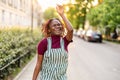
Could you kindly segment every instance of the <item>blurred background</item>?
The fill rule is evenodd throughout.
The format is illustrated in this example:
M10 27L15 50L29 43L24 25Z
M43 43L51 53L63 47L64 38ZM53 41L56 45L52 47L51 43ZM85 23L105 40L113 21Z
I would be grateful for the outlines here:
M75 43L79 43L80 41L84 41L83 44L85 41L85 45L89 45L88 41L89 42L98 42L102 44L105 41L119 45L120 41L120 4L120 0L0 0L0 80L12 80L19 74L29 61L31 61L36 54L36 51L37 45L40 40L43 36L41 32L42 25L43 25L45 21L51 18L56 17L60 18L58 14L57 13L55 8L57 4L62 5L63 5L65 10L65 14L72 24L74 29L74 36L76 41L79 40L79 41ZM105 78L101 79L95 79L91 78L90 80L110 80ZM110 79L113 80L120 80L120 77ZM120 66L118 62L115 65ZM76 51L75 50L74 48L71 52L72 52ZM77 79L73 79L76 80L80 80L79 78ZM104 48L101 48L101 52L102 50ZM88 79L82 79L84 80L88 80ZM31 80L29 79L24 79L27 80ZM118 48L117 51L119 51ZM75 45L74 43L73 46ZM118 72L117 75L119 74Z

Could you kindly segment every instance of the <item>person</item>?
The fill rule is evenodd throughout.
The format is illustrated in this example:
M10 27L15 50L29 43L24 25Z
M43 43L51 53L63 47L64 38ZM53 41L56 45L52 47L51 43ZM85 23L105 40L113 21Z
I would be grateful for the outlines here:
M118 35L115 27L112 35L111 34L112 39L117 39L118 37Z
M58 13L61 17L65 25L62 24L62 20L61 22L60 19L56 18L51 19L46 22L43 26L43 29L42 30L45 36L39 43L38 46L38 52L37 61L34 71L32 80L37 80L37 78L38 76L38 79L43 80L67 80L66 71L67 71L68 63L68 50L67 48L70 42L72 42L73 34L73 30L72 26L70 22L66 17L64 14L64 9L62 5L58 5L57 4L56 9ZM65 29L67 30L66 34L63 33L65 33Z

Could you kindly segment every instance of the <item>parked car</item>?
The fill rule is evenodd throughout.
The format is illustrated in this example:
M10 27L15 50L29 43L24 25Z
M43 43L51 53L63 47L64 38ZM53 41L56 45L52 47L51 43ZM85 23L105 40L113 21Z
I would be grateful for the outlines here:
M93 41L100 42L101 44L102 40L102 34L96 31L91 30L87 30L84 35L84 40L89 41Z
M87 31L83 30L80 35L80 38L84 39L85 34L86 32Z
M77 36L77 31L78 30L74 29L73 34L75 36Z
M82 33L83 29L81 27L77 32L77 36L80 37Z

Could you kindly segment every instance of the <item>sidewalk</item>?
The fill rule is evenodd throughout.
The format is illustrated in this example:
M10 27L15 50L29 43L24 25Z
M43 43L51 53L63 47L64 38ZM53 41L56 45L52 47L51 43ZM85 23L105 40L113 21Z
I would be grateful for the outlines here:
M32 80L32 77L34 69L36 62L36 55L23 69L13 80Z

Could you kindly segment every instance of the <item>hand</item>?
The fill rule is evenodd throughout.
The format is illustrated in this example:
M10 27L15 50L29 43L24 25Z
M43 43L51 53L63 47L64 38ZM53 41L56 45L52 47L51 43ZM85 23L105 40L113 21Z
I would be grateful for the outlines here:
M64 14L64 9L62 5L57 5L56 8L57 12L61 15Z

